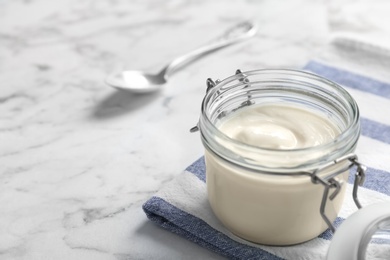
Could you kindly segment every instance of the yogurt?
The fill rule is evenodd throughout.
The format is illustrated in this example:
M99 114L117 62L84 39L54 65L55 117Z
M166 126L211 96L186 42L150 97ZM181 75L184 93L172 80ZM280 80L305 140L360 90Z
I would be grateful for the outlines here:
M215 214L232 233L242 238L256 243L272 245L288 245L303 242L313 238L322 232L328 227L321 217L319 207L323 194L323 186L313 184L308 176L298 175L294 176L262 174L230 163L206 150L205 157L207 169L207 184L209 201ZM217 127L222 132L234 140L253 146L268 149L290 151L288 150L307 148L329 143L339 135L340 131L332 121L319 113L293 105L282 104L269 104L265 105L254 105L242 108L232 113L221 121ZM335 219L343 200L342 194L327 203L326 215L331 219ZM273 162L272 167L286 167L297 164L297 160L291 159L287 156ZM269 165L269 159L260 155L253 158L261 164ZM346 181L349 172L345 173L337 177L337 181ZM245 157L245 152L236 149L235 154ZM344 194L345 185L343 185L341 193ZM229 147L228 142L224 146ZM305 160L300 157L299 161Z
M300 108L298 106L274 104L268 104L266 105L249 106L239 110L223 120L218 127L220 131L224 133L231 138L250 145L262 148L285 150L305 148L312 147L327 143L335 139L340 133L340 131L333 122L319 114L309 110Z

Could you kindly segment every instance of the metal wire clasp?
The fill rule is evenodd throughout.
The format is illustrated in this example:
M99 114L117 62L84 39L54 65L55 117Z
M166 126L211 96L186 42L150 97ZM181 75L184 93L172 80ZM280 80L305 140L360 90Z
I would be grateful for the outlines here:
M206 90L206 94L208 93L210 89L216 86L220 81L218 78L215 82L210 78L208 78L206 82L207 89ZM195 126L190 129L190 132L193 133L199 131L199 120L198 122Z
M358 190L358 186L362 186L365 179L365 175L366 167L358 161L357 155L353 154L347 154L317 169L310 174L312 182L316 184L320 183L325 187L320 207L320 213L322 217L327 224L329 228L332 232L335 232L335 228L332 223L326 215L325 211L328 198L332 200L337 196L340 191L343 184L342 182L338 181L335 177L344 172L356 166L356 170L352 196L354 201L356 205L359 209L362 207L359 201L357 196ZM319 174L320 173L339 163L346 162L344 161L349 161L349 164L333 173L324 177L320 177ZM336 188L335 189L329 197L329 191L332 188Z
M207 86L206 90L206 94L208 93L210 89L211 89L217 85L222 81L218 79L215 81L214 81L210 78L208 78L206 82L206 86ZM235 75L243 74L242 75L242 77L238 80L245 83L249 83L249 81L245 74L239 69L237 69L235 73ZM191 133L199 131L199 126L197 123L195 126L190 129L190 131ZM248 86L250 85L246 85L246 87Z

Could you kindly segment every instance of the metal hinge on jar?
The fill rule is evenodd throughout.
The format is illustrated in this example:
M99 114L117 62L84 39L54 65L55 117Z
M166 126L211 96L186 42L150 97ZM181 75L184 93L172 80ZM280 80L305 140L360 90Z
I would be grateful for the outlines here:
M250 82L246 75L239 69L237 69L235 73L235 75L241 75L243 76L239 78L239 82L248 83L243 87L246 88L250 86ZM206 81L206 86L207 86L206 90L206 94L213 88L221 82L221 80L217 79L218 80L214 81L210 78L209 77ZM249 92L248 93L248 100L242 103L242 106L239 107L247 106L253 104L250 100L251 98L251 96ZM190 131L191 133L199 131L199 124L196 124L195 126L190 129Z
M313 172L309 174L313 183L316 184L320 183L325 187L320 207L320 213L322 217L327 224L329 228L332 232L335 232L335 227L326 215L325 210L327 201L329 196L329 199L332 200L337 196L340 191L341 187L343 183L335 179L336 176L356 166L356 170L352 195L354 201L359 210L362 207L357 195L358 191L358 187L363 185L365 177L366 166L362 165L358 160L357 155L353 154L347 154L319 168ZM319 173L337 164L341 163L347 161L351 162L345 167L325 177L320 177ZM332 188L336 188L330 196L329 195L329 191Z

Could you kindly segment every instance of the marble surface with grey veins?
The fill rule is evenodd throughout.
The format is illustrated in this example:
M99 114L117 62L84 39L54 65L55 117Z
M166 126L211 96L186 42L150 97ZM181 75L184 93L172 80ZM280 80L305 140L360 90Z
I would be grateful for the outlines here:
M160 228L148 221L141 208L142 204L158 190L204 153L198 134L190 134L188 130L196 124L208 77L221 79L232 75L236 69L247 70L271 67L300 68L317 54L329 41L333 34L342 31L366 34L386 23L377 19L375 15L368 19L366 15L369 11L383 13L390 6L384 1L361 1L289 0L273 1L207 0L134 0L130 1L110 0L1 0L0 6L0 259L95 259L219 259L217 255ZM119 91L105 85L104 80L108 73L118 68L130 68L156 71L173 58L212 41L225 29L243 20L253 20L259 25L259 31L253 39L219 51L192 64L174 75L166 86L157 93L142 95Z

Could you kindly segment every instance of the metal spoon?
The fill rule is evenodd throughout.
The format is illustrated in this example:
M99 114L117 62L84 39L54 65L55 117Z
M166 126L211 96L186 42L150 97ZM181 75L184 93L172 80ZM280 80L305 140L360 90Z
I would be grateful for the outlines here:
M245 22L238 24L226 31L222 36L212 43L181 56L173 60L158 73L156 74L151 74L141 71L130 70L117 72L110 74L106 79L106 83L111 86L120 89L124 89L128 91L143 93L159 90L167 81L170 76L179 69L203 56L225 47L249 38L256 34L257 29L255 25L249 22Z

